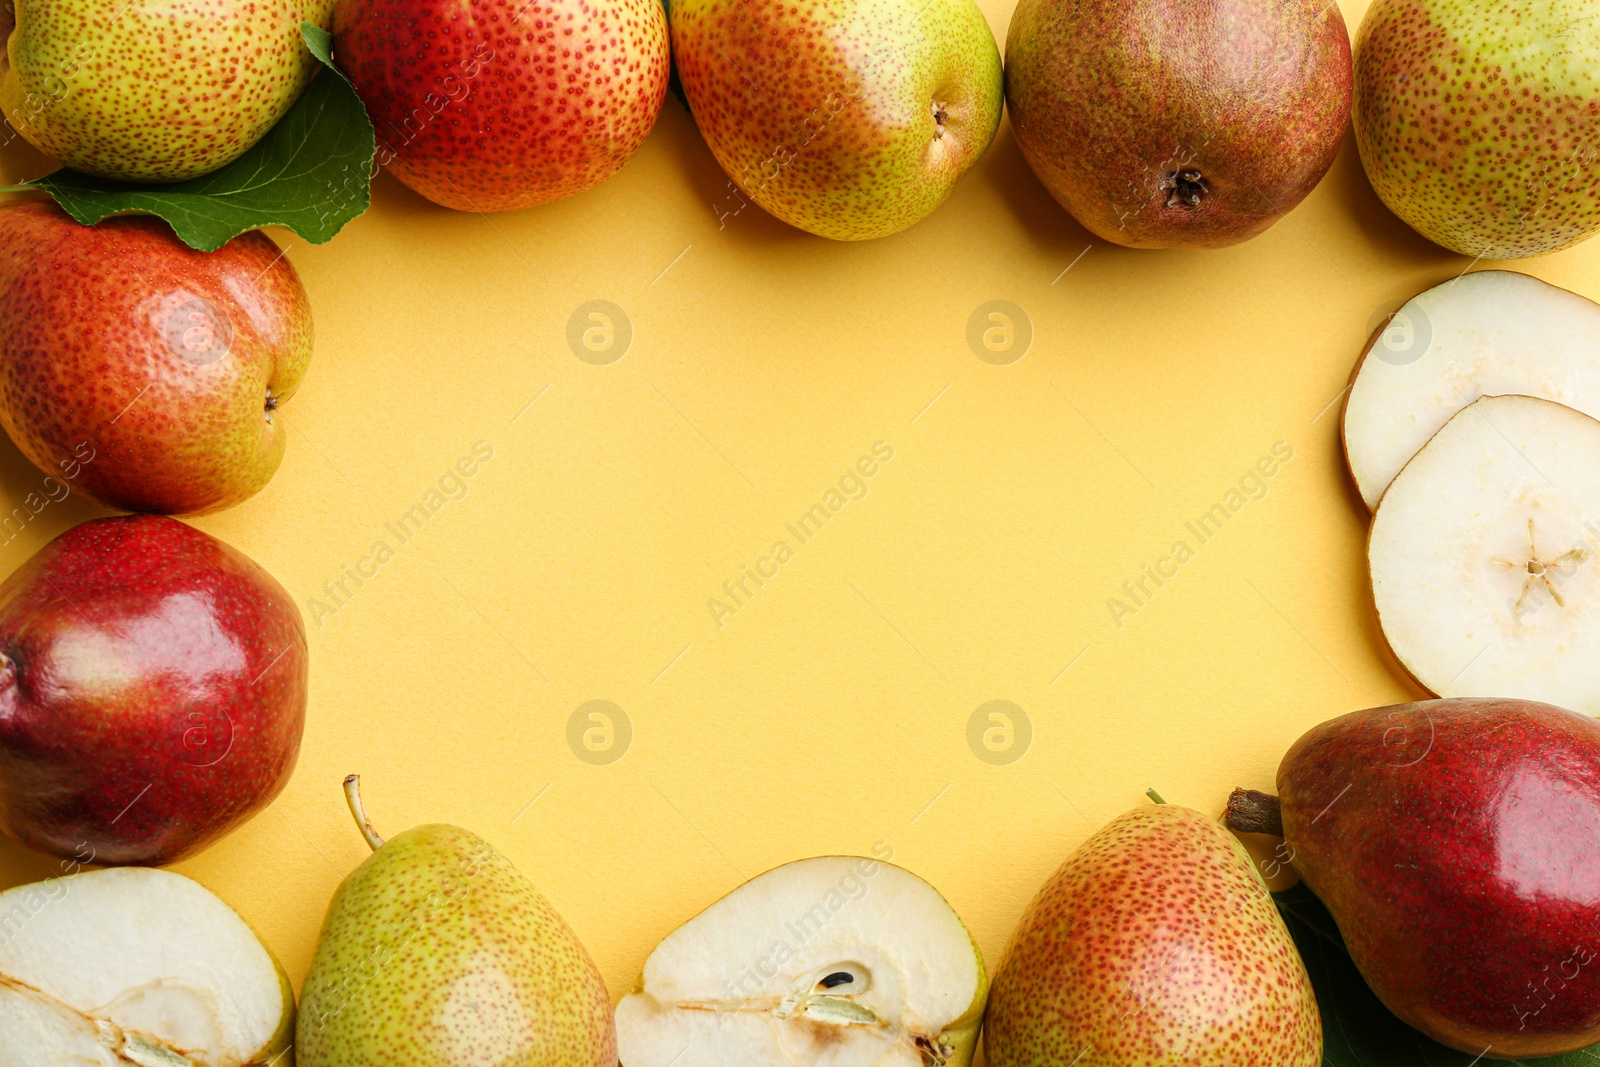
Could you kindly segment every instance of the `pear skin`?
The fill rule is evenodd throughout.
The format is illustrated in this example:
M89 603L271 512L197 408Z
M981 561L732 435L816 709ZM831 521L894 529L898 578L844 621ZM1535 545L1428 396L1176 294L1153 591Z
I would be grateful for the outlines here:
M1348 121L1351 98L1351 55L1347 30L1338 6L1325 0L1020 0L1009 24L1006 51L1006 94L1014 135L1031 168L1052 196L1092 234L1120 245L1145 248L1211 248L1237 243L1259 234L1308 196L1332 164Z
M11 126L35 147L77 170L109 178L140 182L181 181L203 175L232 161L254 144L287 111L319 66L300 37L302 21L328 27L331 0L81 0L14 0L0 16L0 32L10 37L0 57L0 103Z
M993 141L1002 110L1002 71L998 48L984 16L972 0L674 0L670 5L671 42L680 78L700 131L722 168L743 193L778 219L815 234L839 240L872 239L904 230L934 210Z
M990 1067L1315 1067L1323 1055L1321 1022L1309 977L1275 905L1241 843L1220 825L1189 809L1158 803L1123 814L1091 838L1060 867L1026 909L992 983L983 1036Z
M1416 702L1355 712L1316 726L1291 746L1277 773L1278 799L1236 792L1228 820L1234 825L1240 801L1278 818L1297 871L1332 913L1355 964L1378 997L1397 1017L1447 1046L1489 1059L1553 1056L1600 1042L1600 934L1595 927L1600 890L1600 723L1586 715L1526 700L1458 698Z
M1600 139L1600 26L1591 0L1545 0L1530 4L1483 3L1476 0L1374 0L1362 21L1355 48L1354 131L1362 162L1375 191L1390 210L1428 239L1459 254L1486 259L1522 258L1568 248L1600 230L1600 171L1595 160Z
M304 988L296 1032L299 1067L451 1067L467 1063L512 1067L616 1067L617 1049L610 1002L601 975L581 942L539 891L481 837L447 824L414 827L385 843L342 883L331 903Z

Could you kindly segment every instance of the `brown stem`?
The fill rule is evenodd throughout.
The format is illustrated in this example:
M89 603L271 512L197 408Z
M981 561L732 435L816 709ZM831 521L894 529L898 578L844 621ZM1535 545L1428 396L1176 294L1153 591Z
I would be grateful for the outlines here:
M349 808L364 838L375 852L385 844L384 839L378 834L365 814L359 791L359 775L351 774L344 779L343 787Z
M1283 837L1283 828L1280 802L1277 797L1263 792L1241 788L1233 791L1229 798L1224 819L1227 826L1237 832L1262 834Z

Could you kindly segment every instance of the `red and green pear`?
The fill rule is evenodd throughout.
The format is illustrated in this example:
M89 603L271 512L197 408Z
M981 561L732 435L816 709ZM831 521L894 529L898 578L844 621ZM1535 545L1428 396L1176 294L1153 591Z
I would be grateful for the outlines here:
M1600 231L1600 22L1590 0L1544 0L1528 4L1451 0L1373 0L1359 29L1355 58L1354 130L1362 161L1374 189L1390 210L1428 239L1462 255L1486 259L1523 258L1567 248Z
M1262 878L1241 843L1220 824L1184 807L1158 804L1129 811L1093 836L1056 871L1025 911L993 980L983 1034L990 1067L1317 1067L1322 1057L1322 1025L1307 972Z
M259 491L277 470L285 450L285 427L275 412L297 389L311 356L312 324L306 293L282 250L260 231L245 233L209 254L185 246L164 222L149 216L118 216L91 227L80 225L51 203L32 201L0 206L0 424L38 469L113 508L174 514L204 513L236 505Z
M360 95L376 128L379 164L430 201L453 209L478 212L509 211L563 199L600 184L618 172L647 138L664 100L669 72L667 19L661 0L334 0L335 58Z
M938 207L989 146L998 127L1002 106L1001 60L991 30L974 0L675 0L671 5L672 36L679 76L699 129L723 170L746 196L785 223L831 239L856 240L884 237L913 225Z

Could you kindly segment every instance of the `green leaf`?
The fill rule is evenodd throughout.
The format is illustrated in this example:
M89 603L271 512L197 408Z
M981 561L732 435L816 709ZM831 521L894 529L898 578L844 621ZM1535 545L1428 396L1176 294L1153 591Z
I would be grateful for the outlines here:
M1470 1067L1474 1064L1525 1064L1529 1067L1595 1067L1600 1064L1599 1047L1554 1057L1516 1060L1489 1060L1443 1047L1407 1025L1386 1009L1365 982L1350 957L1335 922L1321 902L1303 884L1273 895L1310 974L1323 1022L1325 1047L1322 1067Z
M155 214L168 222L181 240L197 249L211 252L242 232L268 225L284 225L312 244L325 242L369 207L371 169L375 151L374 130L353 87L332 64L330 34L306 22L301 29L308 48L328 69L315 76L284 117L241 157L214 172L185 182L156 184L118 182L63 169L26 184L47 191L76 220L89 226L115 214Z

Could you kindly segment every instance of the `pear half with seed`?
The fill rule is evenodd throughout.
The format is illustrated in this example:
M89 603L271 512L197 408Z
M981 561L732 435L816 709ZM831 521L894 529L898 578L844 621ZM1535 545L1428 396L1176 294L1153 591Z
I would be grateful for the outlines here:
M1550 703L1592 715L1600 714L1600 421L1551 400L1509 394L1481 398L1456 414L1396 476L1375 512L1368 553L1375 604L1386 640L1403 666L1427 689L1441 697L1506 697Z
M937 891L919 877L881 860L852 857L819 857L789 863L752 879L670 934L646 960L639 990L622 1000L615 1011L622 1067L956 1067L966 1067L971 1061L987 997L987 976L979 951L956 913Z
M79 873L12 889L0 895L0 1067L246 1067L292 1067L294 996L281 966L248 925L221 899L187 877L158 869L131 867Z

